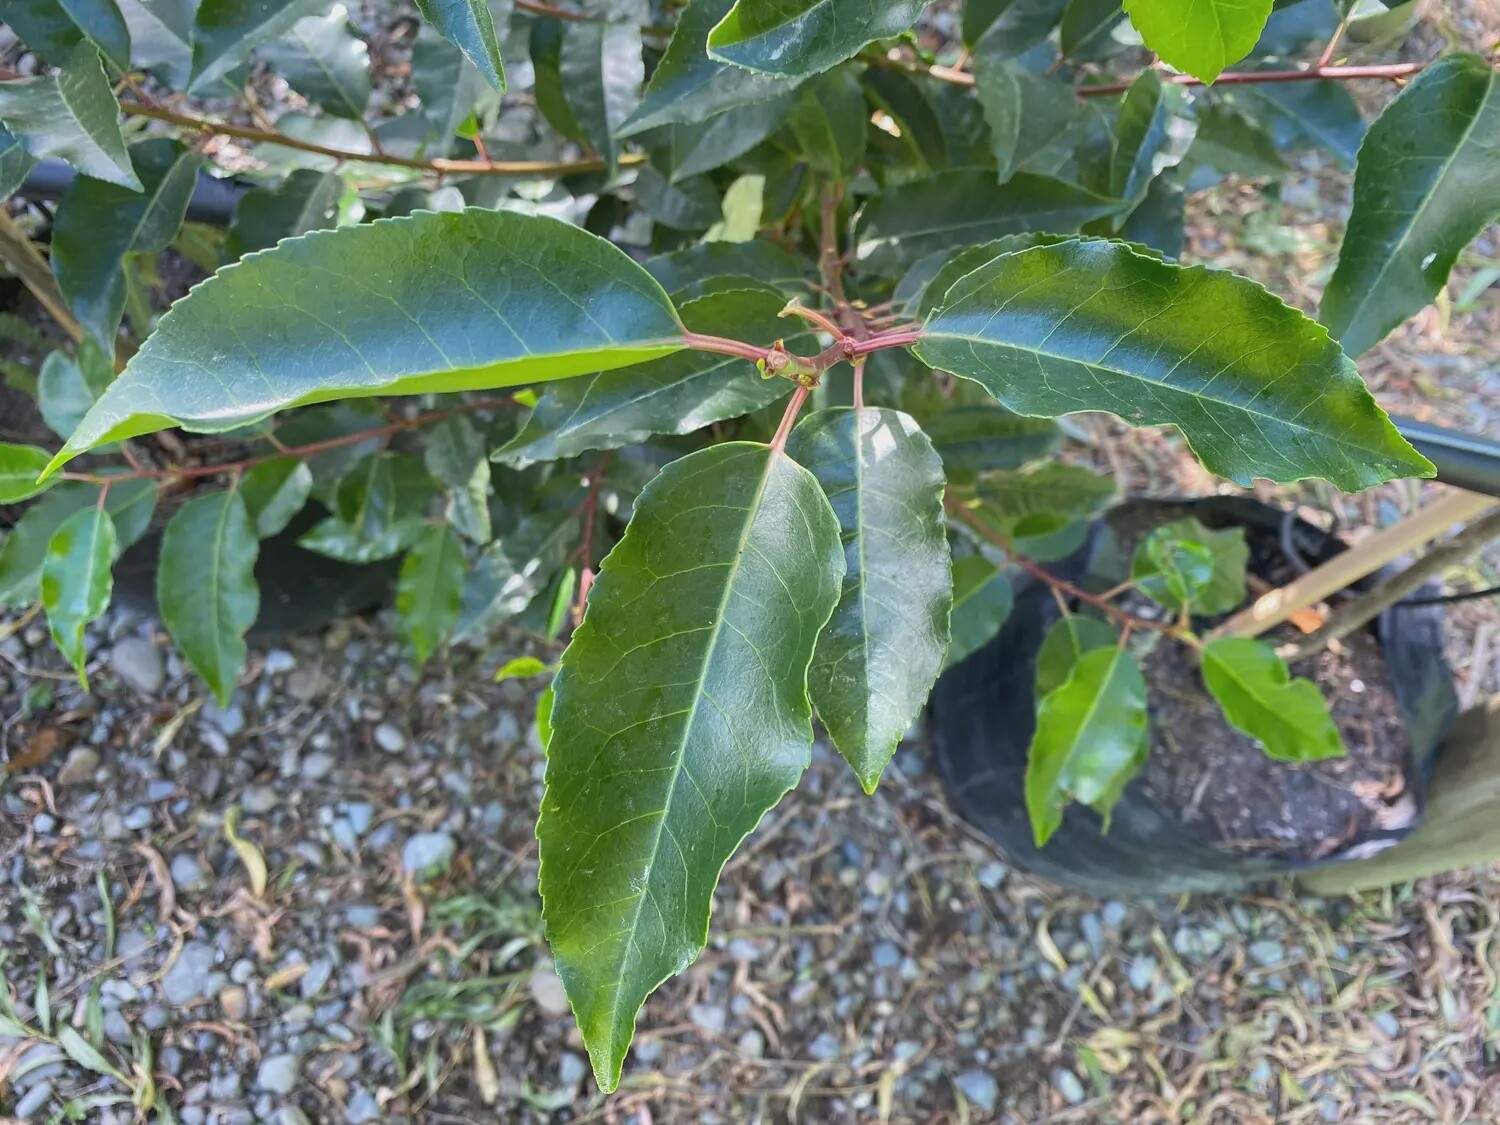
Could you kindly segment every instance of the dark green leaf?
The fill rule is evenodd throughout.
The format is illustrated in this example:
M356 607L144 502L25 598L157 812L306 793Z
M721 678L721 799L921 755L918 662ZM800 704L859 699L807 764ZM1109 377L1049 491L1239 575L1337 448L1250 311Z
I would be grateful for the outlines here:
M203 157L168 138L154 138L131 147L130 153L139 179L138 189L129 189L86 176L76 177L58 206L54 230L52 265L60 290L80 322L103 348L112 353L126 301L125 256L134 253L155 254L166 248L182 224Z
M1063 57L1075 62L1094 61L1105 59L1124 47L1111 33L1125 20L1121 0L1069 0L1061 18L1060 29L1060 47Z
M1331 152L1344 167L1353 167L1366 131L1366 124L1346 84L1338 81L1300 81L1287 83L1246 84L1235 89L1233 98L1256 117L1269 120L1277 148L1287 149L1304 144L1313 144ZM1285 61L1265 65L1285 67Z
M97 506L99 488L93 485L69 482L60 485L28 507L16 525L0 543L0 607L22 608L38 599L40 574L51 538L64 521L82 508ZM106 499L106 510L115 523L117 548L122 550L141 537L149 524L157 493L155 482L148 480L132 480L112 486Z
M783 125L793 105L794 93L776 93L757 103L733 108L701 122L673 126L670 130L671 179L676 180L714 170L738 158L753 149Z
M36 159L30 155L20 141L5 128L0 125L0 199L8 198L18 190L37 163Z
M465 562L461 540L449 524L432 524L422 533L404 559L397 588L396 606L403 636L415 651L418 665L422 665L447 636L459 614L465 571Z
M990 145L997 162L998 178L1003 181L1022 169L1028 160L1058 139L1083 109L1068 85L1032 72L1014 60L996 58L982 54L976 58L974 66L977 93L990 129Z
M885 409L841 407L814 412L791 433L786 452L816 476L838 519L846 561L842 593L831 619L819 637L807 679L812 700L836 748L853 769L866 793L873 793L887 763L926 702L949 645L949 616L953 590L943 508L943 464L911 416Z
M445 420L429 432L424 454L427 471L447 489L446 517L458 532L476 543L488 543L492 536L489 502L491 473L488 455L483 438L467 418L460 415Z
M104 504L114 523L118 550L123 550L140 540L150 529L159 494L158 483L148 478L137 478L112 484Z
M865 44L904 34L915 23L925 4L920 0L739 0L710 32L707 43L710 56L764 73L800 78L823 72L854 56Z
M1289 169L1278 150L1275 140L1254 120L1232 109L1216 106L1199 113L1197 133L1187 156L1189 163L1207 165L1222 173L1250 177L1279 177Z
M989 642L998 632L1010 615L1014 602L1013 586L1005 573L990 560L980 555L971 555L952 560L953 601L951 615L951 636L945 658L945 667L955 665Z
M128 69L131 58L130 32L114 0L7 0L3 19L28 46L54 64L60 61L81 42L88 41L95 46L120 70Z
M8 504L27 499L45 490L49 484L37 482L41 471L49 457L48 452L36 446L0 443L0 504Z
M962 32L965 45L995 57L1017 57L1044 41L1061 16L1067 0L968 0L963 9Z
M69 440L55 465L94 445L175 425L202 432L223 432L297 405L338 398L480 389L560 378L637 363L682 348L681 325L660 286L620 250L588 233L555 220L472 208L460 213L426 213L292 239L220 272L177 303Z
M1322 328L1251 281L1224 272L1170 265L1109 242L1077 241L1002 256L963 278L948 291L946 304L930 316L914 352L928 365L976 380L1012 411L1049 416L1081 410L1107 410L1136 425L1176 424L1210 471L1247 486L1255 475L1282 482L1321 476L1349 492L1395 477L1429 474L1432 468L1399 434L1365 389L1354 366Z
M571 22L564 28L560 59L560 72L566 100L587 141L613 171L618 161L621 141L620 129L639 103L645 73L639 29L633 26L594 22Z
M1077 660L1065 682L1039 700L1035 733L1029 753L1025 785L1026 803L1037 846L1043 846L1061 824L1063 811L1069 801L1077 801L1102 813L1107 829L1109 813L1130 779L1139 771L1149 750L1146 684L1134 660L1121 645L1087 652Z
M1371 125L1359 154L1352 211L1335 271L1324 294L1319 316L1350 355L1358 356L1431 301L1444 286L1459 252L1500 213L1500 83L1489 63L1477 55L1457 54L1445 57L1421 73Z
M328 0L202 0L195 17L193 70L188 89L194 93L206 93L223 84L230 74L247 61L255 48L288 32L298 21L323 9Z
M459 47L488 83L497 91L504 92L506 87L503 63L491 12L486 0L416 0L418 9L425 20L454 45Z
M835 180L848 180L860 166L864 155L869 114L858 80L848 69L842 68L801 85L789 123L804 158L816 172Z
M307 463L299 458L287 456L272 459L254 467L245 474L240 485L240 492L247 512L260 538L267 538L280 533L305 506L311 494L313 478Z
M1040 515L1081 518L1093 515L1113 498L1117 487L1112 480L1086 468L1050 459L1027 469L1008 468L988 474L960 495L962 499L975 501L975 510L983 515L986 523L1009 536L1023 519Z
M789 379L762 379L748 360L714 353L686 351L647 363L549 386L521 432L496 456L518 467L537 461L562 459L593 449L611 449L635 443L657 433L686 434L715 422L748 414L786 396L793 389ZM771 288L743 288L713 293L681 305L681 316L692 330L712 335L727 335L765 346L782 337L794 352L816 342L798 324L779 317L786 298Z
M282 239L337 225L339 205L346 189L345 181L339 175L310 169L295 169L279 186L253 188L241 196L236 206L224 251L230 259L236 259L250 252L273 246Z
M380 431L390 421L378 403L356 399L294 412L280 419L275 433L285 446L300 446L338 439L351 439L358 434L371 434L367 439L336 445L316 453L306 460L313 477L312 494L331 508L338 484L351 469L383 447L387 435Z
M357 119L362 117L369 103L371 88L370 65L367 46L356 34L343 4L338 4L324 14L307 17L295 23L285 37L260 49L258 53L274 73L285 79L289 86L329 113ZM464 0L432 0L440 7L468 8ZM489 10L480 3L485 21L489 20Z
M465 640L478 638L502 622L523 612L559 569L580 535L578 517L566 512L543 511L527 519L512 530L501 535L480 556L464 587L460 616L455 631L455 639Z
M244 636L257 617L260 598L253 571L260 547L256 532L238 490L207 492L188 501L169 522L163 536L157 583L159 609L163 623L189 663L206 682L222 707L227 705L247 656Z
M873 101L891 120L900 132L900 140L928 171L942 170L948 162L941 121L922 87L912 78L897 70L871 67L860 78Z
M1271 12L1273 0L1124 0L1124 7L1148 47L1173 67L1210 83L1229 65L1245 57L1256 44Z
M1003 184L997 184L992 169L960 168L944 171L928 179L887 189L868 203L861 214L857 234L857 256L862 265L874 270L894 269L934 251L984 242L1006 235L1043 230L1069 234L1087 221L1113 213L1120 204L1068 183L1029 173L1018 173Z
M37 391L38 407L44 420L57 434L65 439L72 433L95 401L96 395L84 375L78 363L64 352L56 351L46 356L39 374Z
M756 105L787 92L792 84L784 79L760 73L713 59L708 54L709 31L732 9L734 0L692 0L678 17L668 48L646 87L640 103L618 132L623 137L662 125L698 123L734 107Z
M765 445L727 442L671 463L642 494L627 533L605 561L558 674L540 824L540 885L547 936L602 1090L614 1089L640 1006L649 992L696 957L706 940L712 895L720 870L739 843L796 782L809 763L812 733L805 683L816 639L838 601L843 565L837 522L813 475Z
M710 180L700 175L670 182L649 165L640 169L635 182L636 199L642 210L656 223L676 230L703 231L720 219L722 212L719 196Z
M1346 753L1340 733L1316 684L1305 678L1292 679L1286 663L1266 644L1249 638L1227 637L1210 640L1201 653L1204 683L1220 705L1229 724L1259 742L1268 756L1281 761L1304 762L1342 756Z
M118 122L118 107L95 46L82 41L67 56L59 74L0 82L0 122L33 158L58 157L88 176L138 191L143 188L133 169Z
M343 561L362 563L392 557L413 544L426 526L426 508L435 491L432 480L416 460L404 454L382 453L368 459L340 480L334 498L334 515L323 521L298 540L301 546Z
M1118 640L1117 634L1108 624L1097 619L1074 613L1059 619L1048 632L1037 654L1035 677L1035 692L1039 699L1048 696L1068 680L1078 662L1086 653L1099 649L1116 647Z
M961 278L1005 253L1012 253L1042 245L1052 245L1071 240L1068 235L1019 234L1006 236L956 251L938 252L947 254L941 265L929 278L915 304L914 315L923 319L942 304L949 289Z
M675 294L696 283L723 276L748 277L768 283L789 294L806 293L805 283L811 268L811 264L768 241L755 241L744 245L715 242L702 243L689 249L655 256L645 263L645 268L667 292Z
M459 135L473 119L489 117L499 104L499 95L461 50L425 25L419 33L412 49L412 65L415 84L421 103L421 112L434 143L431 150L439 154L450 154Z
M953 406L934 414L923 413L922 425L939 454L950 478L958 478L992 470L1013 469L1055 450L1061 438L1057 426L1050 419L1021 416L994 405Z
M1138 547L1132 568L1132 579L1137 581L1144 593L1172 609L1179 610L1188 602L1194 612L1203 615L1225 614L1239 607L1246 597L1246 571L1249 555L1243 528L1235 527L1217 531L1208 528L1194 518L1188 517L1156 528ZM1172 568L1175 544L1191 544L1203 550L1193 552L1187 567ZM1188 592L1166 572L1170 569L1177 569L1192 588Z
M154 72L170 87L179 89L186 86L191 76L193 27L196 5L195 0L115 0L128 26L131 43L131 68Z
M1146 70L1132 85L1120 107L1116 125L1116 144L1110 174L1110 193L1133 204L1143 199L1151 181L1164 170L1179 163L1193 141L1195 125L1185 114L1188 96L1181 85L1163 82L1156 70Z
M1131 211L1119 233L1139 252L1146 252L1174 260L1181 257L1185 240L1185 193L1174 171L1155 177L1148 188L1145 199Z
M583 131L570 106L561 74L561 56L566 24L560 20L552 18L543 18L532 21L528 46L535 77L533 93L538 109L549 124L565 138L581 142L584 138Z
M54 643L74 668L80 681L86 688L84 628L104 612L112 590L111 569L116 553L116 537L113 522L107 511L96 505L75 512L60 525L50 539L40 575L40 595Z

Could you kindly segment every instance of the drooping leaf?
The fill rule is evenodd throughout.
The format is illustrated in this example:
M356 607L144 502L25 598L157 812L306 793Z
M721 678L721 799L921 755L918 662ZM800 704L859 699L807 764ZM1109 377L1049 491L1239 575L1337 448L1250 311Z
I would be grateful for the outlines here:
M225 253L233 261L253 251L269 248L282 239L336 226L340 201L346 189L345 181L337 174L309 169L296 169L276 187L258 187L248 190L238 201L225 245Z
M551 17L532 20L528 44L529 54L535 76L533 92L537 107L547 122L561 135L569 140L584 141L583 131L570 106L561 73L561 54L566 27L563 21Z
M105 611L112 591L111 569L116 553L116 539L113 521L105 509L96 505L75 512L59 526L50 539L40 575L41 599L53 641L74 668L81 683L87 686L83 629Z
M909 153L919 168L929 172L941 170L948 165L947 147L944 140L942 123L924 89L912 78L897 70L871 67L860 78L868 95L878 108L884 112L900 133L893 143ZM887 131L883 127L872 134L872 143L887 143Z
M675 181L717 169L749 152L783 126L791 110L795 99L791 83L784 82L780 85L789 92L777 92L756 103L735 107L700 122L671 126L669 148L671 167L670 178Z
M278 535L305 506L310 496L313 482L312 472L305 461L297 457L285 456L272 459L253 467L243 476L239 488L246 511L260 539Z
M931 252L988 241L1006 235L1042 230L1063 233L1075 232L1083 223L1113 213L1120 204L1071 184L1030 173L1018 173L999 185L992 170L979 168L955 168L918 182L891 187L873 198L862 211L857 230L857 260L872 270L889 270L911 262Z
M156 73L170 88L184 88L190 79L193 53L192 44L196 0L114 0L128 26L131 46L131 68Z
M1077 613L1073 613L1059 619L1049 630L1037 652L1035 676L1035 691L1038 698L1044 698L1067 682L1078 662L1086 653L1099 649L1115 647L1118 642L1116 631L1103 621Z
M968 0L963 9L962 32L964 43L977 52L997 57L1015 58L1045 40L1062 15L1067 0Z
M49 483L39 483L38 478L50 457L47 451L35 446L6 443L0 443L0 503L8 504L27 499L40 493L49 487Z
M1063 57L1075 62L1094 61L1106 58L1123 47L1111 34L1125 18L1121 0L1069 0L1060 22L1060 49Z
M564 28L560 59L560 72L568 105L588 142L613 171L617 164L622 140L619 131L639 103L645 73L639 29L633 26L595 22L572 22Z
M1292 678L1288 667L1269 645L1249 638L1225 637L1209 640L1201 654L1204 682L1221 707L1229 724L1259 742L1268 756L1281 761L1304 762L1342 756L1346 753L1341 735L1315 682L1305 678Z
M425 213L291 239L221 271L175 305L66 444L54 467L94 445L175 425L201 432L227 431L293 406L339 398L479 389L560 378L623 366L677 351L683 344L677 316L659 285L620 250L588 233L552 219L471 209L458 213Z
M489 501L491 474L488 454L482 437L468 418L458 415L446 419L429 432L424 454L427 471L446 488L446 518L459 533L476 543L488 543L492 537Z
M58 74L0 82L0 122L33 159L58 157L85 175L140 192L143 188L133 169L118 122L118 108L96 47L84 40L68 53Z
M367 45L356 34L344 4L338 3L326 12L300 19L284 37L261 48L258 53L274 73L285 79L289 86L329 113L360 119L368 106L371 90L371 76ZM462 0L434 0L438 7L468 8ZM489 19L489 9L480 3L485 21Z
M929 317L914 351L926 364L979 382L1004 405L1020 413L1050 415L1088 409L1109 411L1136 425L1175 424L1210 471L1247 486L1255 475L1282 482L1321 476L1349 492L1395 477L1429 474L1432 468L1395 430L1363 385L1353 365L1323 329L1251 281L1223 272L1166 264L1113 242L1079 241L1003 255L960 280L948 291L946 303Z
M1026 805L1037 845L1042 847L1062 823L1063 810L1071 800L1089 806L1104 816L1107 828L1109 813L1130 779L1139 771L1149 750L1146 684L1136 663L1123 646L1091 650L1078 658L1066 680L1039 700L1035 734L1029 752L1025 784Z
M794 429L786 451L817 478L839 522L845 560L842 595L830 621L819 636L808 678L811 698L837 749L854 771L866 793L873 793L885 766L921 710L942 666L949 643L949 616L953 590L943 508L943 463L912 417L890 409L841 407L815 412Z
M1146 70L1132 85L1121 105L1116 124L1116 144L1110 174L1110 193L1133 204L1143 199L1150 184L1162 171L1177 164L1186 153L1193 140L1196 124L1186 115L1187 93L1180 85L1162 82L1157 70Z
M948 477L955 480L969 477L976 473L1017 468L1027 462L1046 455L1057 447L1061 436L1055 423L1048 419L1022 416L992 404L952 407L933 414L922 413L922 425L941 458Z
M549 387L519 433L495 456L515 466L574 456L591 449L612 449L639 442L656 433L687 434L710 424L754 412L790 394L793 385L787 379L762 379L748 360L714 353L687 351L633 367L560 383ZM764 346L782 338L789 350L804 354L816 347L815 338L799 325L779 316L787 301L777 290L766 288L741 288L713 293L681 304L682 319L695 332L728 336Z
M191 93L206 93L221 85L230 74L247 61L255 48L286 33L300 20L323 10L328 0L202 0L195 16L193 66L188 89Z
M492 14L486 0L417 0L417 6L423 18L448 40L460 49L489 84L497 91L504 92L506 86L503 63Z
M852 57L868 43L904 34L915 23L925 4L920 0L739 0L710 32L707 42L710 57L769 74L800 78L823 72Z
M541 511L523 521L515 529L501 534L479 557L465 584L459 618L454 633L455 639L465 640L477 638L526 609L562 566L569 552L579 540L580 528L578 518L569 512Z
M711 180L701 175L670 182L649 165L638 172L635 184L636 199L641 209L657 224L677 230L702 232L719 220L722 214L720 198Z
M709 32L732 8L735 0L691 0L678 17L669 45L646 87L640 103L618 132L623 137L665 124L696 124L735 107L756 105L790 91L793 84L780 76L764 74L712 58L708 51Z
M996 159L998 179L1004 181L1025 167L1028 160L1057 140L1082 110L1079 101L1067 85L1035 73L1015 61L982 54L975 59L974 69L977 93L990 129L990 145Z
M713 889L724 862L765 813L795 784L809 762L812 734L806 684L816 638L838 602L843 563L837 522L813 475L767 446L735 442L700 450L669 465L643 492L625 536L606 559L556 679L544 799L537 831L541 862L539 881L547 936L602 1090L614 1089L640 1004L661 982L690 963L705 944Z
M247 654L244 637L259 612L259 590L253 574L259 551L258 537L238 490L213 491L190 499L170 520L163 535L157 582L159 611L163 622L189 664L205 681L221 705L226 707Z
M429 27L423 26L412 47L412 62L414 81L421 104L421 115L427 126L432 152L445 155L451 153L462 130L475 120L488 118L499 105L500 96L479 70L459 48Z
M1366 132L1366 124L1346 84L1338 81L1300 81L1285 83L1246 84L1234 90L1234 100L1260 119L1268 118L1277 147L1284 150L1304 144L1316 145L1333 154L1343 166L1352 168ZM1264 64L1268 67L1285 68L1286 62L1280 60Z
M1254 120L1232 109L1215 106L1199 114L1197 132L1186 158L1189 164L1206 165L1222 173L1250 177L1278 177L1287 172L1288 166L1281 156L1274 138Z
M1210 529L1194 518L1188 517L1158 527L1138 546L1132 569L1132 577L1147 595L1175 610L1181 610L1186 603L1199 615L1225 614L1239 607L1246 597L1246 574L1249 552L1243 528ZM1183 565L1174 566L1175 546L1184 542L1198 548Z
M838 69L800 86L789 124L805 159L815 171L835 180L848 180L859 167L864 155L869 112L857 79L848 69Z
M1125 9L1147 46L1172 66L1210 83L1227 67L1245 57L1255 46L1271 12L1273 0L1124 0Z
M429 525L408 552L401 567L396 596L396 606L403 636L413 649L420 667L444 640L458 617L464 581L465 565L462 543L452 526L445 522Z
M91 42L118 69L128 69L131 59L131 39L129 30L120 10L112 0L8 0L3 14L5 21L27 46L55 64L60 62L81 42Z
M57 1029L58 1044L73 1061L87 1070L123 1081L124 1077L116 1067L112 1066L102 1053L84 1038L80 1032L70 1025L60 1025Z
M86 176L76 177L58 206L51 263L61 292L79 321L105 350L112 353L126 302L127 288L124 264L127 253L157 253L166 248L181 226L202 162L202 156L171 139L155 137L131 147L130 154L139 179L139 191Z
M1011 583L1004 571L982 555L970 555L952 560L953 598L951 616L951 635L944 661L944 667L956 665L990 641L1009 617L1014 605L1014 595Z
M1007 469L990 473L971 486L960 491L960 498L973 502L975 509L983 513L986 523L1010 535L1021 521L1033 516L1045 514L1075 519L1093 515L1113 498L1117 485L1109 478L1086 468L1049 459L1027 469Z
M1487 61L1476 55L1454 53L1425 69L1386 109L1370 127L1359 153L1352 209L1337 266L1324 294L1319 316L1350 355L1358 355L1380 341L1393 328L1428 304L1441 290L1460 251L1500 213L1500 82Z

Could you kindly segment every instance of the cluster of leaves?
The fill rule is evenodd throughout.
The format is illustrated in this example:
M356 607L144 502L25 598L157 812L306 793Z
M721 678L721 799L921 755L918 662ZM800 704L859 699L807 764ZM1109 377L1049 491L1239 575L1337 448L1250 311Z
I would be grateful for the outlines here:
M814 709L865 789L872 790L943 666L980 648L1008 614L1012 564L1035 570L1077 549L1114 485L1057 457L1059 414L1104 410L1137 425L1174 425L1209 470L1242 484L1321 477L1346 490L1430 471L1365 391L1352 359L1439 293L1459 252L1500 209L1500 96L1491 64L1474 54L1384 68L1414 79L1367 130L1337 71L1285 61L1359 23L1322 0L975 0L936 56L913 35L922 0L691 0L674 19L642 0L585 0L581 7L429 0L410 54L413 97L372 112L372 62L343 9L303 0L205 0L195 13L141 0L19 0L10 23L53 70L0 83L0 190L14 192L39 158L62 157L81 173L50 217L52 276L77 342L5 377L33 389L62 449L0 445L0 503L32 501L0 549L0 606L41 602L60 648L83 674L87 627L107 606L118 555L160 523L158 592L164 624L215 694L232 694L258 604L254 565L266 539L358 564L400 558L397 610L417 658L517 617L554 637L581 615L543 706L548 782L538 830L546 932L603 1088L613 1088L644 997L702 950L719 869L808 765ZM1180 263L1184 194L1228 174L1276 181L1302 146L1356 167L1354 208L1318 324L1246 278ZM1040 840L1073 800L1107 812L1147 746L1145 689L1129 647L1102 618L1073 615L1046 641L1028 799ZM1196 640L1187 624L1243 597L1243 551L1200 528L1176 526L1142 543L1132 585L1178 616L1170 634L1201 649L1204 681L1232 722L1280 758L1309 759L1340 748L1317 692L1256 641ZM207 158L172 129L247 142L259 167L225 234L183 220ZM310 103L263 129L195 116L172 91L231 96L266 66ZM157 320L150 296L167 249L217 273ZM146 439L175 426L210 440Z

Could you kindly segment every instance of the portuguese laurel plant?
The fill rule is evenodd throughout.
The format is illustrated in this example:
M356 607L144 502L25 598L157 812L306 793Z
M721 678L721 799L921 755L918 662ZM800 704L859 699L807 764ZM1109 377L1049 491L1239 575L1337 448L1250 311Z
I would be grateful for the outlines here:
M704 947L715 880L735 848L808 767L814 713L869 792L943 669L992 637L1008 611L1012 568L1030 570L1077 607L1045 639L1026 799L1041 842L1073 801L1107 814L1148 750L1146 691L1131 636L1191 646L1228 720L1278 758L1303 761L1343 751L1323 699L1262 641L1197 635L1194 620L1232 611L1245 597L1245 542L1183 520L1142 541L1126 588L1080 591L1048 573L1115 491L1109 479L1057 459L1057 416L1088 410L1177 429L1208 470L1239 484L1321 477L1344 491L1431 472L1366 392L1353 359L1439 295L1460 252L1500 210L1500 82L1481 55L1358 65L1343 61L1341 36L1367 14L1343 0L1116 0L977 0L922 24L924 0L584 1L566 8L529 0L418 0L426 23L408 44L412 88L372 109L372 60L344 9L321 0L206 0L197 8L132 0L9 0L5 20L42 65L0 81L0 188L15 193L40 158L62 158L79 172L54 211L11 207L4 256L68 336L36 369L7 364L62 444L0 446L0 502L29 504L0 549L0 605L41 604L60 651L86 676L86 627L106 609L119 553L160 524L160 616L186 659L220 700L233 693L259 603L253 567L267 539L357 563L400 557L398 612L416 660L515 618L553 636L577 621L540 716L549 755L538 833L545 929L602 1089L614 1088L642 1001ZM1353 208L1317 322L1234 273L1181 263L1184 193L1231 174L1273 186L1306 146L1355 169ZM229 141L255 158L227 232L184 219L196 183ZM215 274L158 319L150 296L167 249ZM249 125L232 101L269 71L308 105ZM1405 85L1368 128L1347 89L1353 79ZM4 330L24 345L37 334L11 317ZM222 107L205 117L183 92Z

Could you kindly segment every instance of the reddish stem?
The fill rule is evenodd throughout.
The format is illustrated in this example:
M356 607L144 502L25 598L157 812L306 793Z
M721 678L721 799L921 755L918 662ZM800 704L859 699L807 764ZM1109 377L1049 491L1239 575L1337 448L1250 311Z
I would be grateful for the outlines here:
M1342 66L1320 66L1298 69L1236 72L1221 73L1212 85L1216 86L1325 80L1336 81L1359 79L1384 79L1395 80L1411 76L1423 70L1428 63L1410 63ZM1133 80L1108 84L1076 87L1075 92L1080 97L1098 96L1124 92L1133 85ZM1202 80L1187 74L1173 73L1161 75L1163 81L1184 86L1204 86Z
M864 381L865 363L864 358L861 357L853 361L853 381L852 400L855 410L862 410L864 406Z
M687 347L697 350L740 357L755 362L765 362L773 349L754 345L737 340L689 331L684 331L682 338Z
M812 309L794 303L788 305L779 315L784 317L795 316L805 320L838 339L845 335L843 329L820 311Z
M800 384L793 394L779 426L770 444L776 454L784 453L785 444L800 411L810 393L810 388Z
M876 351L909 345L922 339L923 334L920 328L908 325L901 325L877 333L863 340L855 341L851 349L850 358L860 357Z

